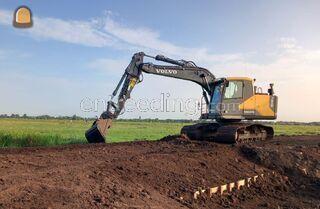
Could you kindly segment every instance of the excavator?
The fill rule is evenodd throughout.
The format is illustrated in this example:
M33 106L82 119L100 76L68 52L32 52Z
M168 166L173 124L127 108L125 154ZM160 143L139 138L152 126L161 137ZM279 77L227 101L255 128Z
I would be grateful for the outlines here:
M260 87L254 86L255 79L244 77L236 77L216 78L209 70L197 66L193 61L179 60L175 60L162 55L152 56L148 55L143 52L139 52L134 54L131 61L126 69L107 104L107 108L93 124L90 129L86 131L85 136L89 143L102 143L106 141L106 138L113 121L123 112L126 101L130 98L131 93L135 86L142 81L142 74L145 73L185 80L193 82L201 86L202 90L202 99L205 103L206 111L201 112L200 123L184 126L180 133L191 140L205 140L223 143L242 143L259 140L264 140L272 138L275 130L271 127L254 121L261 120L275 120L277 117L277 110L278 98L274 93L273 83L265 94ZM144 62L144 58L150 58L167 64L161 65L148 62ZM113 100L117 95L117 101Z

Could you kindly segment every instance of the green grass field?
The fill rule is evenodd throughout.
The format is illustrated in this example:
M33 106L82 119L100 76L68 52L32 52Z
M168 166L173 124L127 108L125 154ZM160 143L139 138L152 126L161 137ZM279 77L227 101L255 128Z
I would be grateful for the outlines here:
M83 133L90 127L92 122L86 122L79 120L74 121L64 120L44 120L22 119L0 119L0 147L15 147L38 146L51 146L64 144L83 143L87 143ZM156 140L168 135L177 134L179 133L182 126L186 125L186 123L152 122L130 122L116 121L110 131L108 138L108 142L115 142L139 140ZM292 125L274 125L276 135L309 135L320 134L320 126Z

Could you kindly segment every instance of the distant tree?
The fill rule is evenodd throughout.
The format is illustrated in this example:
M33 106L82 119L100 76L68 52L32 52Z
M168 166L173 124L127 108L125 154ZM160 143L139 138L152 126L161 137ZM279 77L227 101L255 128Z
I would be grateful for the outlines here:
M8 118L8 115L6 114L2 114L1 113L0 118Z
M9 117L14 118L19 118L21 116L18 114L11 114L11 116Z

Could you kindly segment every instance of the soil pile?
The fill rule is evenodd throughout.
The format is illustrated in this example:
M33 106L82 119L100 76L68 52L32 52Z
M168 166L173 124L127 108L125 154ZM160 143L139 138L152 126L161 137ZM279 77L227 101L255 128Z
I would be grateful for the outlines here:
M308 137L279 137L267 142L252 143L247 145L230 145L207 142L195 142L176 136L171 136L158 141L145 141L126 143L87 145L75 145L46 148L0 149L0 208L279 208L315 208L320 205L318 174L314 167L318 169L320 157L318 144L320 140L320 136ZM216 186L262 173L267 173L274 170L279 174L277 178L267 178L265 182L258 183L252 187L222 197L216 196L209 199L193 200L192 195L199 187L205 188ZM296 181L301 177L301 182ZM305 167L307 174L303 171Z

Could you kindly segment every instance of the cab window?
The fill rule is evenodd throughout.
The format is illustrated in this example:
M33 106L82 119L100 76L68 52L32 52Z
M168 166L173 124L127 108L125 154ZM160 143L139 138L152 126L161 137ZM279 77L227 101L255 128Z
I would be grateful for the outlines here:
M224 97L226 99L231 99L242 98L243 96L243 85L242 81L229 81L229 83L227 87L225 88Z

